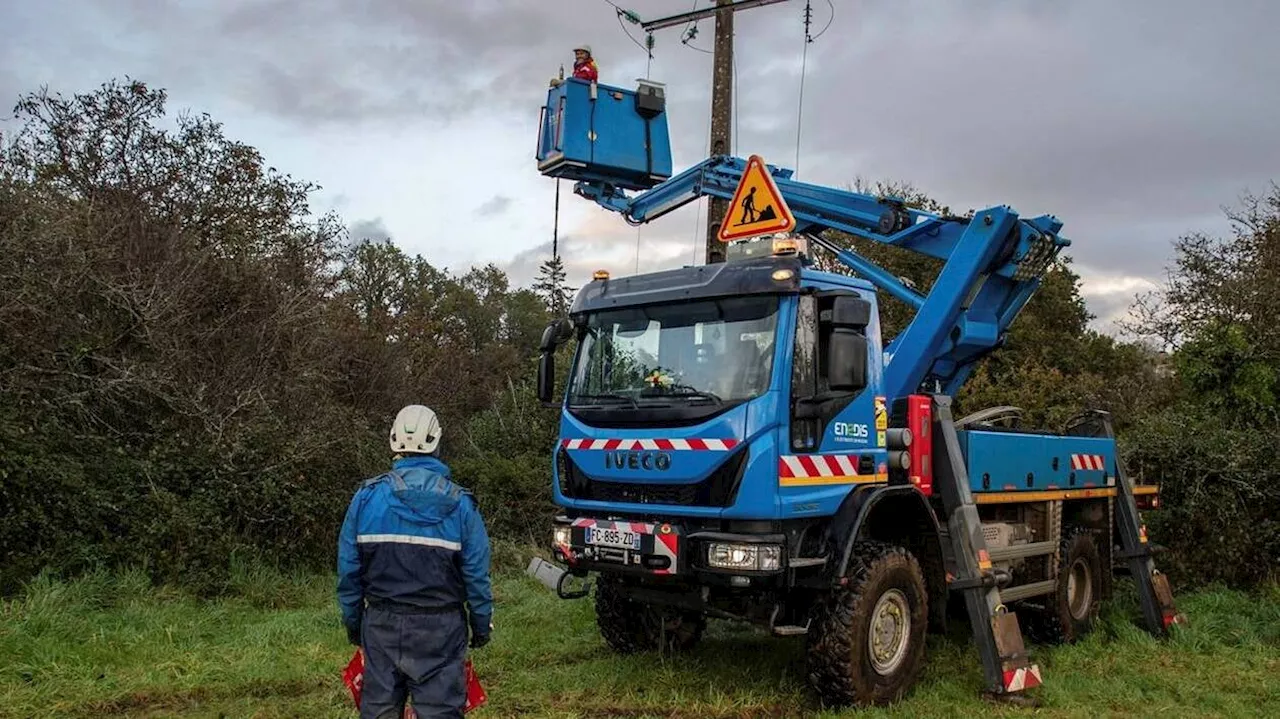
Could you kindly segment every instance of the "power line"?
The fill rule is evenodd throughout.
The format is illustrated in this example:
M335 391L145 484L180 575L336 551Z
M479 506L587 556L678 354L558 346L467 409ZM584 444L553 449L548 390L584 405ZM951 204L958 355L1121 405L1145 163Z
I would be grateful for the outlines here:
M810 34L812 23L812 0L806 0L804 12L804 25L805 33L802 54L802 65L799 86L797 114L797 121L794 177L799 178L800 154L802 135L803 101L805 80L807 73L807 52L808 46L818 39L831 26L835 16L835 7L832 0L827 0L831 11L827 23L820 32L815 35Z
M649 56L650 60L652 59L652 54L650 49L646 49L644 45L634 38L626 27L622 21L624 12L620 9L618 10L617 17L620 27L632 42ZM612 5L613 3L608 0L604 0Z
M691 23L695 29L694 33L696 36L696 30L697 20L686 21L684 28L682 28L681 33L683 35L689 30ZM694 0L693 5L690 12L696 11L698 7L699 0Z
M813 42L813 38L810 34L812 15L811 1L807 0L804 11L804 27L805 31L802 54L802 65L799 83L799 90L797 114L797 121L794 177L799 178L800 155L802 132L802 122L804 85L807 69L807 46Z
M697 36L698 30L698 21L695 20L690 23L686 23L685 27L681 32L681 43L687 47L705 54L714 54L713 51L704 49L692 44L692 40ZM695 0L693 10L697 9L698 2Z
M690 41L692 38L691 36L685 38L681 41L685 46L702 53L707 54L714 54L713 51L704 49L692 44Z
M835 7L832 0L827 0L830 10L830 15L826 25L824 27L818 34L813 36L811 40L816 40L824 34L833 22L836 12Z
M556 178L555 195L555 206L553 228L553 259L558 258L558 222L560 203L560 178Z

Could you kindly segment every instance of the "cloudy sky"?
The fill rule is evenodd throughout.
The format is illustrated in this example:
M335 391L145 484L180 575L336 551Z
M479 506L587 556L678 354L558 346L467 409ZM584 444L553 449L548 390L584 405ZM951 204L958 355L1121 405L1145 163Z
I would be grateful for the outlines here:
M861 178L907 180L958 211L1005 203L1027 215L1059 215L1100 329L1163 272L1173 239L1188 231L1226 232L1221 207L1280 178L1280 142L1276 142L1279 1L1271 0L1068 0L812 0L815 41L808 45L799 151L796 146L805 0L793 0L738 13L736 21L737 89L735 152L797 169L803 181L840 186ZM677 170L706 156L713 22L701 21L690 45L681 44L681 27L658 31L651 64L639 45L643 31L620 20L608 0L371 0L364 4L337 0L46 0L0 5L0 129L17 95L45 85L65 93L90 90L111 78L132 77L169 90L171 110L206 111L225 123L228 134L260 148L273 166L324 186L313 201L317 211L337 210L357 235L383 236L453 272L490 261L508 270L516 283L528 282L551 250L555 181L538 175L533 158L538 117L548 81L579 42L593 45L604 81L628 86L644 75L666 83ZM564 182L558 232L572 283L603 266L619 274L700 262L704 201L638 229L573 194ZM650 19L709 5L713 0L621 0L617 3Z

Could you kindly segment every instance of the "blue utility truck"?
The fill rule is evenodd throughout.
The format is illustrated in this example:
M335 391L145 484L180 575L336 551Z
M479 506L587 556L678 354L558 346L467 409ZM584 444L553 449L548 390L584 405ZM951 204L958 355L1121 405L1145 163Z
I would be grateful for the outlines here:
M837 704L882 704L904 696L924 665L926 631L942 631L949 616L967 617L981 659L987 693L1013 699L1042 680L1021 636L1023 626L1052 641L1071 641L1089 631L1118 571L1135 577L1148 630L1161 636L1179 620L1166 578L1155 570L1139 511L1155 503L1155 487L1135 487L1119 462L1109 416L1085 411L1057 431L1023 429L1017 407L995 407L955 418L951 400L980 360L1000 347L1011 324L1067 241L1053 216L1023 217L1008 206L992 206L960 218L918 211L898 200L794 181L789 171L751 159L715 155L673 176L662 86L644 81L632 89L570 79L547 91L536 156L543 175L575 181L574 191L638 225L704 196L734 200L725 224L788 228L726 244L726 261L630 276L599 272L543 335L538 393L560 408L560 439L551 466L553 500L564 511L550 530L552 550L566 577L595 575L595 607L603 640L618 652L683 649L700 640L708 617L750 621L778 635L804 635L810 685L826 702ZM927 255L944 263L932 288L920 291L821 233L830 229ZM886 293L915 309L914 319L894 337L881 336L880 297ZM810 260L816 250L830 252L856 276L817 270ZM557 348L574 343L562 395L555 396Z

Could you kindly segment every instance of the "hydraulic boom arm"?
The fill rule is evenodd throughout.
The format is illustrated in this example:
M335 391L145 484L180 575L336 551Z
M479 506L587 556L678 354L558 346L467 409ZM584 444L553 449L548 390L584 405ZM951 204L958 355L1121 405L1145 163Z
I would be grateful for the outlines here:
M984 209L967 218L941 216L906 207L899 199L878 197L791 180L792 171L768 166L769 172L797 222L796 231L836 255L840 262L916 311L913 320L886 348L885 388L890 397L926 391L955 395L981 357L1000 346L1010 324L1038 287L1047 267L1070 241L1057 235L1063 223L1049 215L1023 220L1007 205ZM596 179L577 182L574 192L622 215L631 224L647 223L703 196L731 199L748 163L740 158L716 155L630 198L618 186ZM827 229L839 230L866 239L918 252L945 261L939 275L926 295L912 289L873 262L820 236Z

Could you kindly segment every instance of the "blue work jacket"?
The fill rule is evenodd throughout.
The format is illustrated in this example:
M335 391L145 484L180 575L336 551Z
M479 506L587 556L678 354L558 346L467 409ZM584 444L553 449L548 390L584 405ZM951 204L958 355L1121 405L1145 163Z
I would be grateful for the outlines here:
M452 482L449 467L433 456L413 456L394 461L391 472L363 482L351 501L340 532L338 552L338 598L345 626L359 627L365 600L380 599L433 608L467 605L472 632L487 635L492 612L489 539L472 492Z

